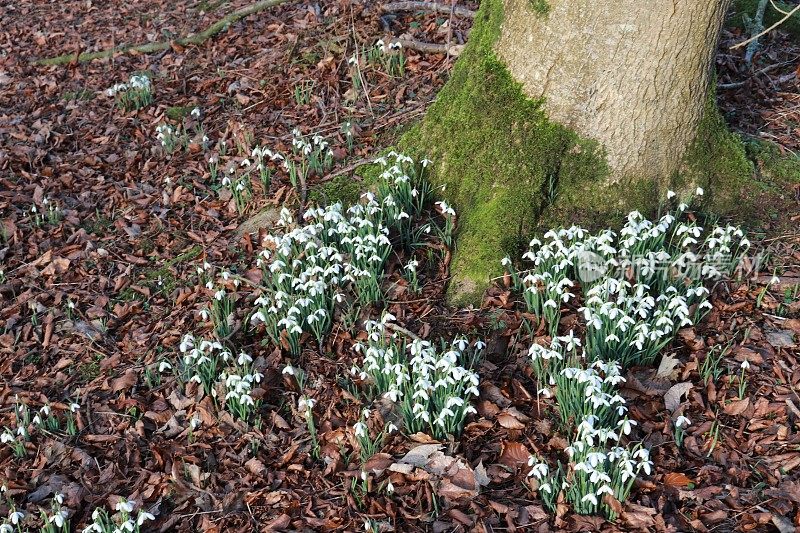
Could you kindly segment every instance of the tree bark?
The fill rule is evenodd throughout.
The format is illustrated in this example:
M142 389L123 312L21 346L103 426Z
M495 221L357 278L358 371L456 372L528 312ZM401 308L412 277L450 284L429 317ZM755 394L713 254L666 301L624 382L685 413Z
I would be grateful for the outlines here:
M550 119L603 144L614 179L654 176L667 177L677 170L695 135L704 110L712 69L712 62L729 0L660 0L643 4L640 0L583 1L551 0L548 15L544 17L530 8L530 0L505 0L505 14L496 51L529 98L545 100L544 109Z
M654 212L669 188L685 194L699 185L708 191L709 204L724 210L737 205L735 191L753 172L739 139L728 132L714 102L712 64L729 0L661 0L643 3L638 0L482 0L468 43L447 82L421 124L404 136L400 147L434 160L432 179L445 187L444 195L459 212L458 237L452 264L451 302L475 304L492 277L502 273L500 261L505 254L515 255L519 245L549 226L577 223L590 227L608 226L632 209Z

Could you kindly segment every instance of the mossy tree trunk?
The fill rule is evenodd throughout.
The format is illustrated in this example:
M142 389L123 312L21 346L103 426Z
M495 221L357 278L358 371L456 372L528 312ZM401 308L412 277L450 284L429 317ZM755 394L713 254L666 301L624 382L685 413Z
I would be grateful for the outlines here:
M713 103L713 58L729 0L663 0L643 3L639 0L482 0L467 47L455 65L452 76L421 124L403 137L402 147L434 160L433 180L445 186L444 195L459 211L458 238L452 265L451 299L456 303L476 302L492 277L500 273L500 259L537 230L551 224L580 223L591 227L609 223L632 208L652 212L668 188L686 193L698 185L708 189L716 206L735 203L730 193L751 171L738 139L728 133Z

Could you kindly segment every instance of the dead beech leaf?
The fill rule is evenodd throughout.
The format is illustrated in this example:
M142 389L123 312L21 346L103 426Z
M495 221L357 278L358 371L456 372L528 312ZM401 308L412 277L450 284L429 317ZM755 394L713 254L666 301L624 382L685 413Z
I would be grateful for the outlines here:
M437 443L438 444L424 444L413 448L398 462L409 464L418 467L424 467L433 453L441 449L443 446Z
M364 463L363 468L365 471L377 474L381 473L391 465L393 464L394 460L392 456L386 453L377 453L371 457Z
M654 517L656 513L654 509L629 502L621 516L623 522L634 530L643 531L651 530L655 525Z
M672 386L664 395L665 406L670 412L674 413L681 403L681 398L691 390L693 386L691 382L682 382Z
M515 468L522 464L527 464L531 454L524 444L517 442L504 442L498 462L511 468Z
M693 481L683 473L672 472L664 475L663 482L664 485L670 487L687 487L691 483L693 483Z
M251 458L245 463L245 467L254 475L259 476L263 475L266 470L266 467L263 462L255 458Z
M728 415L733 416L737 416L741 414L746 411L750 404L750 398L745 398L740 400L735 400L729 403L724 406L724 412Z
M111 392L115 393L124 390L129 390L136 384L138 380L138 376L135 370L130 367L122 376L113 380L111 384Z
M673 380L677 374L676 368L680 361L672 354L664 354L655 375L655 379L666 380Z
M516 417L506 412L498 414L497 419L498 422L503 428L508 429L521 430L525 428L525 424L521 423Z
M607 493L603 495L603 503L607 504L618 516L623 512L623 508L621 503L615 498L611 495Z

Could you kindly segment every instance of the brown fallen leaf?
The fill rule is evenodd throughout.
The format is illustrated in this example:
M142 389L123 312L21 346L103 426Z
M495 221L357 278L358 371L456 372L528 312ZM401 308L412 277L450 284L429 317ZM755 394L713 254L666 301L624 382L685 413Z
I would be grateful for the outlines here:
M391 465L393 464L394 460L392 456L386 453L377 453L371 457L364 463L363 468L366 471L371 473L380 474Z
M521 430L525 428L525 424L519 421L516 417L511 414L507 412L503 412L496 416L498 422L503 428L508 429Z
M686 487L693 482L689 477L682 473L674 472L664 474L663 481L664 486L669 487Z
M724 410L725 414L732 416L737 416L743 413L750 405L750 398L745 398L740 400L735 400L729 403L724 406Z
M531 455L529 451L525 445L519 442L505 442L502 446L502 451L498 460L498 462L510 468L516 468L519 466L527 463Z
M137 383L138 379L138 374L133 368L129 368L122 376L113 380L111 384L111 392L115 393L124 390L129 390Z
M683 382L674 385L664 394L665 408L674 413L681 403L681 398L691 390L693 386L691 382Z

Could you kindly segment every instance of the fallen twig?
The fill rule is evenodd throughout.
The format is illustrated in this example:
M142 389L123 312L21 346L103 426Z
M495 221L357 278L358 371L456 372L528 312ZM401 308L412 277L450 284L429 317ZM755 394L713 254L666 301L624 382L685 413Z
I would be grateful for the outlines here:
M770 32L781 25L788 20L791 16L800 11L800 5L799 5L793 9L789 12L780 20L765 30L754 36L742 42L730 47L731 50L739 48L745 46Z
M464 49L465 45L454 45L448 46L444 44L430 43L411 40L398 40L404 48L415 50L425 53L444 54L449 54L451 56L458 56Z
M758 4L755 16L753 34L759 34L764 28L764 16L767 6L768 0L760 0L759 4ZM758 49L759 45L758 39L756 37L747 47L745 57L745 62L750 65L754 56Z
M405 328L396 324L391 322L385 323L385 327L392 330L405 335L413 340L422 340L421 338L412 332Z
M402 1L383 4L380 9L384 12L407 11L429 11L447 14L451 12L451 6L446 4L440 4L435 2L417 1ZM456 7L452 12L455 15L466 18L475 18L475 12L465 7Z
M118 53L151 53L166 50L176 45L183 46L198 45L224 30L232 24L250 15L281 4L288 0L262 0L237 10L229 14L199 33L169 41L164 41L132 45L123 45L100 51L82 53L76 57L75 53L44 59L34 60L33 63L39 65L58 65L76 62L84 62L102 58L110 57Z
M780 63L776 63L768 66L754 73L751 77L746 80L741 81L723 84L718 84L716 89L728 89L739 88L745 85L751 79L757 76L765 74L769 72L785 66L792 63L790 62L784 62Z

